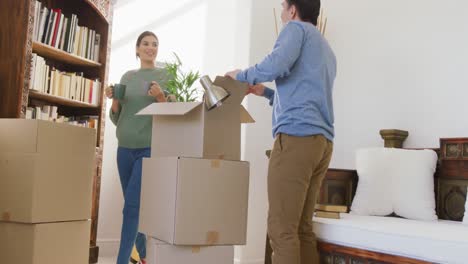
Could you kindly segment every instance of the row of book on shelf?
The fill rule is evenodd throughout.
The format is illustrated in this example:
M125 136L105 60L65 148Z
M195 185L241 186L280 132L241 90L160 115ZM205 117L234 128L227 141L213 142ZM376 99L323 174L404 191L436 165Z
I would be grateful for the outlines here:
M57 96L72 100L98 105L100 97L101 83L99 80L92 80L83 77L83 73L69 72L64 72L47 65L45 59L37 54L33 53L32 58L31 76L30 89L46 94Z
M36 0L35 9L35 16L33 32L33 41L40 42L75 55L83 57L97 62L99 59L99 50L101 39L101 35L94 30L87 27L78 25L78 18L76 14L64 14L60 8L49 9L42 3Z
M41 106L28 107L26 110L26 119L35 119L40 120L51 121L59 123L66 123L72 125L97 129L98 120L99 116L90 116L86 115L82 116L70 116L66 117L58 114L58 106L45 105Z

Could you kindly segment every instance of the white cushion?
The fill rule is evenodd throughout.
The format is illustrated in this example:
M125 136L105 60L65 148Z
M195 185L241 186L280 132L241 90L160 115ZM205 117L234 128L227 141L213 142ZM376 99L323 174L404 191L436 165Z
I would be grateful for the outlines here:
M468 224L468 186L467 188L467 197L465 205L465 211L463 221L464 224Z
M437 220L435 209L434 174L437 163L437 154L431 150L409 150L389 148L358 149L356 157L356 168L359 178L356 194L351 207L351 213L359 215L369 215L384 216L393 213L405 218L419 220Z

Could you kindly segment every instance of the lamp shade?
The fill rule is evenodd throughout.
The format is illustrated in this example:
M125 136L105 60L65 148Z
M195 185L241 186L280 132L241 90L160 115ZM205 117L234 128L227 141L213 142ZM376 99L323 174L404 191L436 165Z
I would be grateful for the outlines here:
M213 84L213 83L209 77L209 76L204 75L206 76L204 76L200 78L200 82L203 87L205 91L204 98L205 102L205 106L206 106L208 110L211 110L222 105L222 102L230 96L230 93L228 92L223 88L219 86Z

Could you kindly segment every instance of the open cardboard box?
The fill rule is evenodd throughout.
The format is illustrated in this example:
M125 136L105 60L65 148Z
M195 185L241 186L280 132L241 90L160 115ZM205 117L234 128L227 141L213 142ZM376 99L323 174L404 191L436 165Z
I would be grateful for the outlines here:
M141 110L137 115L149 115L153 116L152 136L152 157L162 156L193 157L215 159L240 160L241 152L241 123L251 123L255 122L248 112L241 104L242 101L248 88L247 84L225 77L218 76L213 83L226 89L231 94L221 106L208 111L203 102L154 103Z

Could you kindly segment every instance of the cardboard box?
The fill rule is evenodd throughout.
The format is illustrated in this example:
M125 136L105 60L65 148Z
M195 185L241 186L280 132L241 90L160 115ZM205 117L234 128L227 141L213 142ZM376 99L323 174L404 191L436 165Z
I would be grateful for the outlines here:
M37 264L81 264L89 262L89 251L90 221L78 221L74 222L49 223L41 224L28 224L0 222L0 263L6 263Z
M168 244L153 238L148 238L147 249L147 259L148 264L182 264L186 263L195 264L233 264L234 260L234 246L211 246L207 247L185 246L176 246Z
M203 159L193 158L159 157L143 159L143 169L140 214L140 227L141 232L174 245L245 245L246 240L249 180L249 166L248 162Z
M94 129L78 127L65 124L59 124L46 121L17 119L0 119L0 221L6 221L28 223L37 223L82 220L91 218L92 180L94 173L94 166L96 132Z
M239 82L225 77L216 77L214 84L222 87L229 91L231 95L223 102L222 106L216 108L210 111L207 110L203 102L181 103L156 103L152 104L140 111L137 115L149 115L153 116L152 139L152 157L161 156L170 156L195 157L213 159L240 160L241 136L241 123L251 123L255 122L241 104L248 86L244 83Z

